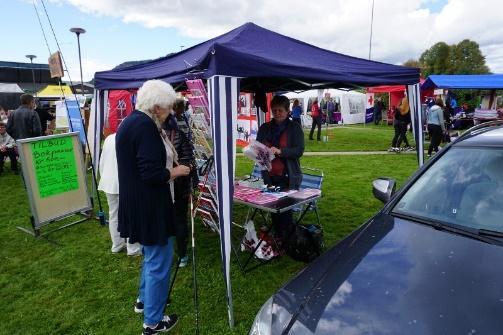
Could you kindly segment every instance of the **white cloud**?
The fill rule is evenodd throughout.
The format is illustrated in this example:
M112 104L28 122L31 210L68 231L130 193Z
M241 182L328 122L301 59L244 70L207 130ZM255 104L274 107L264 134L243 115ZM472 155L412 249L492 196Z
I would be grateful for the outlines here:
M116 65L107 64L102 62L98 60L87 58L82 58L82 64L83 80L87 81L91 80L94 76L95 72L109 70ZM70 77L66 73L63 79L68 82L71 78L72 83L80 83L81 78L80 75L80 69L78 57L73 58L66 58L68 69L69 69Z
M297 38L324 48L363 58L368 58L370 28L371 0L321 0L313 1L295 0L257 1L235 0L205 1L188 0L182 1L138 0L65 0L84 12L94 14L121 18L124 22L135 23L148 27L162 27L177 28L184 36L200 38L211 38L249 21L286 35ZM418 58L423 51L438 41L443 41L452 44L467 38L478 42L487 58L487 62L492 72L503 72L503 65L500 57L503 46L503 27L501 19L503 4L500 0L449 0L439 13L428 10L428 5L436 4L440 0L409 0L405 1L385 0L375 0L372 51L372 59L393 63L401 63L410 58Z

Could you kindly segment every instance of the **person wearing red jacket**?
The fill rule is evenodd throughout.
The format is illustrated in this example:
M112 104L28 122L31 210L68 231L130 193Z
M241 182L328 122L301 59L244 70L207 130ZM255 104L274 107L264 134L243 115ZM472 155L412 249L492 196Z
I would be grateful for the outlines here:
M316 99L315 99L312 104L311 108L312 126L309 137L310 140L314 140L313 137L314 130L317 125L318 130L317 133L317 140L320 141L321 139L321 113L320 108L318 104L318 100Z

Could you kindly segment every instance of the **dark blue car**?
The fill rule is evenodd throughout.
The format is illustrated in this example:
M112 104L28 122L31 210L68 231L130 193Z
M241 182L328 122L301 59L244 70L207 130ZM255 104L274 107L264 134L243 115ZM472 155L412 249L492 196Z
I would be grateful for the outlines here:
M382 178L374 181L374 195L386 203L380 212L339 243L327 251L271 297L258 312L250 333L255 335L274 334L462 334L503 334L503 123L494 122L473 128L441 151L413 176L398 193L394 193L394 180Z

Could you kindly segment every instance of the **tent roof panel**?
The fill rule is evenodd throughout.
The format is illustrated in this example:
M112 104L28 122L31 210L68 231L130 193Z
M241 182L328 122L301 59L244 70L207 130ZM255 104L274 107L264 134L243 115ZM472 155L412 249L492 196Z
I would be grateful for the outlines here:
M206 79L218 74L244 78L241 83L242 89L250 91L265 90L270 91L284 89L292 90L299 89L333 87L371 86L386 84L410 84L417 83L419 79L419 69L399 66L348 56L320 48L268 30L251 23L247 23L227 33L177 53L145 63L121 69L95 73L95 86L99 89L137 88L145 81L151 79L161 79L174 84L196 78Z
M503 74L488 74L484 75L430 75L421 86L421 89L446 88L447 89L503 89Z

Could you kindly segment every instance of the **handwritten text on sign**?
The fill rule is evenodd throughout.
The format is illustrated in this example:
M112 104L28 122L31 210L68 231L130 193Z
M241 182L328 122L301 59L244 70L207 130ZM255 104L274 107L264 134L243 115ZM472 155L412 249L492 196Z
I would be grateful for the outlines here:
M31 144L33 161L35 169L35 173L40 195L43 198L73 190L77 190L79 187L74 154L73 144L71 136L39 141Z

